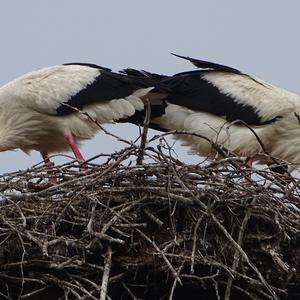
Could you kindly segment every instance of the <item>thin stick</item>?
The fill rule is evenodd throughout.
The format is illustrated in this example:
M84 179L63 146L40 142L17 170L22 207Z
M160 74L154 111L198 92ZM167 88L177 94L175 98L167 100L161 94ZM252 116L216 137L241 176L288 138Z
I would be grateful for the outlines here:
M136 297L132 292L126 285L123 281L122 284L122 285L124 289L125 289L132 299L133 300L138 300L140 299Z
M181 285L183 285L181 279L180 279L178 274L167 258L164 252L158 247L154 241L153 241L146 235L141 231L138 229L135 230L142 236L150 243L152 244L156 251L158 251L161 255L163 259L164 259L171 271L174 277L180 284Z
M249 220L251 213L251 206L247 211L242 223L241 228L239 232L237 243L238 245L242 246L243 239L246 226ZM230 300L231 290L233 281L233 277L231 276L229 276L227 284L225 293L224 300ZM239 261L240 257L240 253L238 249L236 249L234 254L232 268L233 271L236 271ZM256 197L254 197L254 199L251 204L252 205L255 203L256 199Z
M107 291L109 278L110 268L111 270L111 265L112 251L110 246L108 246L107 252L105 260L104 269L103 274L101 287L100 300L105 300L107 295Z
M151 112L151 108L150 104L148 100L146 100L145 108L146 112L143 126L143 130L141 138L141 142L139 150L137 159L137 163L138 165L142 165L144 157L145 149L147 141L147 137L150 121Z

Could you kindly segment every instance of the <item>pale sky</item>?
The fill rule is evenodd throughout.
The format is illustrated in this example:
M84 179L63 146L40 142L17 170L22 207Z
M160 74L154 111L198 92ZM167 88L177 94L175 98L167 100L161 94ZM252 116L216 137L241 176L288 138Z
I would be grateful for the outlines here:
M29 0L23 1L5 0L0 2L0 30L1 34L0 53L0 85L4 84L20 75L37 68L68 62L89 62L112 68L116 71L126 67L130 67L168 74L193 69L188 63L171 56L170 52L225 64L237 68L281 87L300 94L300 41L299 37L300 21L299 15L300 1L296 0L279 1L255 0L250 1L230 0L225 1L207 0L178 1L174 0L156 0L146 1L136 0L118 1L90 0L86 1L64 0L39 1ZM30 157L20 151L0 153L0 173L27 168L41 160L39 154L33 151ZM100 133L91 141L83 143L82 151L86 158L101 153L110 153L121 148L122 144ZM127 124L106 126L124 138L133 139L138 135L138 130L135 126ZM186 150L177 142L175 148L181 158L196 162L200 159L196 156L186 156Z

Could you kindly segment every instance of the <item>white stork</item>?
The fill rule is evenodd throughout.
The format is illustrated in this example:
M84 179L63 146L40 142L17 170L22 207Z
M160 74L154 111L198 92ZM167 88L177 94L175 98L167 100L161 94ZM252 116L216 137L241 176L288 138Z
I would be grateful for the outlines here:
M264 163L272 163L265 160L264 150L273 157L296 164L300 164L300 96L277 87L233 68L218 64L176 55L191 62L200 69L167 76L129 69L124 70L125 73L141 78L152 78L168 86L170 90L165 98L161 101L164 111L160 116L151 117L151 124L153 128L168 131L176 130L204 136L210 140L224 146L230 151L240 156L245 156ZM190 135L177 135L176 137L182 140L191 147L193 151L205 156L215 158L215 152L210 143L205 139ZM257 138L259 138L265 149L260 144Z
M120 120L125 120L144 108L143 97L153 89L149 84L136 78L113 72L109 69L92 64L78 63L69 63L71 64L58 65L37 70L19 77L0 88L0 151L12 150L18 148L27 153L31 150L36 150L40 152L46 164L49 163L48 153L65 151L70 147L78 161L83 161L84 159L77 145L78 141L92 137L99 128L93 119L102 124Z

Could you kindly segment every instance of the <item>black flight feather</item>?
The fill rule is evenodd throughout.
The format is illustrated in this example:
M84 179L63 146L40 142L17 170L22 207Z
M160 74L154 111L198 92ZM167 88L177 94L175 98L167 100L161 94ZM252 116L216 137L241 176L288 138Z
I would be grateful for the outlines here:
M56 110L57 114L61 116L69 114L73 112L77 109L81 110L83 106L107 101L115 99L120 99L128 96L132 94L137 90L143 88L154 87L153 91L160 92L165 89L155 79L155 81L151 78L141 78L137 76L127 76L123 74L111 72L109 69L104 69L96 65L91 64L77 63L79 65L87 66L99 69L99 75L95 77L94 81L74 95L66 102L62 103Z
M189 61L198 68L204 69L208 69L229 72L238 74L242 74L240 71L234 68L220 64L215 63L207 61L191 58L186 56L182 56L177 54L171 53L171 54L175 56Z
M250 125L263 125L271 123L277 120L280 116L264 121L253 106L237 102L235 98L227 94L223 93L215 86L197 74L190 74L189 76L183 75L176 75L163 80L164 84L168 85L171 91L165 101L186 107L197 112L207 112L224 118L230 122L240 120Z
M131 82L123 75L118 74L110 72L105 70L101 70L98 75L91 84L88 84L85 88L81 90L76 94L71 97L67 102L62 103L62 105L57 108L57 115L66 115L75 111L72 107L80 110L86 105L88 105L99 102L103 102L115 99L123 98L132 94L135 90L135 84Z
M89 67L103 70L107 71L111 71L111 69L106 67L100 66L96 64L90 63L74 62L70 63L64 63L63 65L67 66L70 65L76 65Z

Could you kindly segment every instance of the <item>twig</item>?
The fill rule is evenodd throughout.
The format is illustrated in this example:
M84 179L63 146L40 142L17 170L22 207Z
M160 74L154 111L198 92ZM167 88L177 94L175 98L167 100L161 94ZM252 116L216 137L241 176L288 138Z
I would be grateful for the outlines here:
M103 274L101 287L100 300L105 300L107 295L107 291L109 279L109 275L111 267L112 251L109 245L108 247L104 264L104 269Z
M193 238L193 245L191 259L191 273L194 274L195 272L194 268L195 260L196 247L197 237L197 232L200 224L203 218L202 215L197 221L197 222L194 229Z
M146 110L144 122L143 126L143 130L141 138L141 142L139 150L137 159L137 163L138 165L142 165L143 162L145 149L147 141L147 136L150 122L151 110L151 106L149 101L147 100L146 99L145 110Z
M180 279L178 274L173 267L167 258L165 254L159 248L154 241L153 241L141 231L138 229L135 230L142 236L150 243L152 244L152 245L155 249L162 257L167 264L170 269L172 274L173 274L174 278L182 285L182 283L181 279Z
M173 284L170 292L169 299L170 300L174 299L173 298L174 293L178 279L179 277L178 278L174 278ZM177 272L178 276L179 275L184 265L182 264L179 268Z
M49 288L50 287L46 286L28 293L24 295L22 295L20 299L26 299L34 297L32 296L37 296L37 295L42 293L49 289Z
M163 226L164 222L162 221L151 213L148 209L145 209L143 210L146 215L154 222L160 227L161 226Z
M246 227L248 222L251 215L251 206L254 205L256 201L256 197L254 195L254 198L252 202L250 207L247 209L246 214L241 225L237 241L238 246L242 246L243 239L245 230ZM233 281L233 277L229 276L228 281L226 287L225 293L224 300L230 300L231 289ZM238 249L236 249L234 254L232 268L230 268L234 271L236 271L239 262L240 254L240 253Z
M132 292L126 285L123 281L122 284L123 287L132 299L133 300L138 300L140 299L136 297Z

